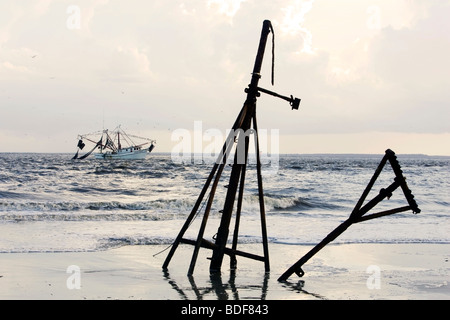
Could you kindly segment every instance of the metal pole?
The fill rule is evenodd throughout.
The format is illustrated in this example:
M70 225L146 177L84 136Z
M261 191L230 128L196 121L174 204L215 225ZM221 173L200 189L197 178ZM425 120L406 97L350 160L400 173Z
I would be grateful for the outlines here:
M224 250L226 245L229 232L229 227L240 176L242 172L243 164L237 163L239 146L239 143L245 143L245 139L239 139L237 149L236 148L235 160L230 177L230 181L226 197L221 222L217 234L216 242L217 248L213 250L210 267L210 272L213 273L220 272L224 254ZM246 116L242 126L238 129L242 129L240 135L244 134L251 127L251 121L254 116L258 91L258 87L259 79L261 78L260 73L267 41L268 35L271 29L271 24L269 20L265 20L262 27L261 36L253 70L252 77L247 93L247 98L244 104L244 108L248 108ZM247 162L247 158L245 158L245 163Z
M246 163L244 163L242 167L238 197L235 221L235 225L233 237L232 248L233 251L237 250L237 246L239 233L240 220L243 198L245 182L246 172ZM237 263L236 255L230 255L230 269L236 269ZM249 139L248 135L245 135L245 159L249 158L248 157Z
M195 246L191 260L190 266L188 272L188 276L193 274L200 247L203 240L204 230L205 232L207 222L214 197L215 192L222 172L225 165L223 162L219 167L218 173L217 173L213 184L211 189L209 198L205 210Z
M341 234L350 226L354 223L359 222L364 220L358 220L365 214L374 207L385 198L391 195L400 185L399 181L394 181L390 186L385 189L382 189L378 195L376 196L364 206L357 211L352 212L349 218L340 225L329 234L318 244L314 247L304 256L300 259L285 272L279 277L278 281L285 281L294 273L301 277L304 273L301 267L306 262L324 247L329 243L337 238Z
M223 211L221 220L217 234L215 245L218 247L213 250L210 267L210 273L215 273L220 272L224 254L224 250L227 242L229 231L229 227L230 223L240 176L242 172L243 164L238 163L240 156L237 151L241 150L240 144L245 144L245 139L242 137L249 128L249 124L253 110L249 110L246 118L240 132L239 131L238 143L235 154L233 167L231 173ZM246 106L250 109L253 109L252 106ZM248 159L244 159L244 163L246 163Z
M253 119L253 127L255 131L255 142L257 165L258 194L259 198L260 212L261 226L262 234L263 246L265 269L266 273L270 271L269 259L268 242L266 221L263 187L261 168L260 152L259 145L259 139L257 123L256 116L256 110Z
M222 151L223 153L220 155L218 157L197 200L192 210L175 240L168 255L165 260L162 267L164 271L166 270L175 252L185 233L189 227L191 223L195 217L200 206L207 191L212 180L216 174L219 164L226 164L226 158L232 147L234 143L233 135L231 132L223 146ZM234 131L234 129L241 126L244 119L246 115L246 108L242 108L232 127Z

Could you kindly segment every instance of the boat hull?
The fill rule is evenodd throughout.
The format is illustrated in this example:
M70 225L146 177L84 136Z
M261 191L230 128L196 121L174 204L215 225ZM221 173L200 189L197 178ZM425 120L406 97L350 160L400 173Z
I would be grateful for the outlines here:
M134 160L145 159L148 153L149 153L147 149L143 149L145 150L136 150L132 151L124 150L120 150L117 152L112 153L112 152L99 153L95 154L95 158L98 159L117 159L130 160Z

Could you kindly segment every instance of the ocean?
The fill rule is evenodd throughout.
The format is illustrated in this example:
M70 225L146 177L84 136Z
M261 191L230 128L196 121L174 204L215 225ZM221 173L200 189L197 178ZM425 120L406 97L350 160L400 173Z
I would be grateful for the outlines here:
M192 209L213 166L212 161L173 161L171 154L153 153L145 160L124 161L87 159L83 160L71 160L73 154L0 153L0 253L35 252L75 252L100 251L127 245L171 245ZM280 155L263 163L263 182L269 244L315 245L349 216L384 155L325 155ZM332 243L450 243L450 157L397 154L403 173L421 211L418 215L408 211L355 224ZM261 243L261 233L255 163L248 166L239 236L239 243ZM205 234L205 239L212 239L217 231L231 167L226 166L218 187ZM399 187L389 199L383 200L370 212L377 212L408 205ZM371 199L380 189L390 186L395 176L388 163L367 198ZM186 237L196 238L202 216L201 210L189 228Z

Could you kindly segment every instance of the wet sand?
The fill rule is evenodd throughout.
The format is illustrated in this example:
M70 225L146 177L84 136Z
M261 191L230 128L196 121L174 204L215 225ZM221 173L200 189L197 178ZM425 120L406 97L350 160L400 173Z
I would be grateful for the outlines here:
M165 273L161 268L168 251L153 256L167 247L162 245L142 246L127 246L98 252L44 253L0 253L0 299L17 300L37 299L42 300L106 300L110 299L133 300L323 300L450 300L450 244L344 244L327 246L302 267L306 274L301 278L294 274L285 282L277 282L278 277L308 251L312 246L269 244L271 271L265 274L262 262L238 257L238 269L234 272L229 271L229 259L225 257L221 275L213 277L209 275L209 264L210 250L201 249L193 276L188 278L187 274L193 247L188 245L180 245ZM240 245L239 250L260 254L263 247L259 244Z

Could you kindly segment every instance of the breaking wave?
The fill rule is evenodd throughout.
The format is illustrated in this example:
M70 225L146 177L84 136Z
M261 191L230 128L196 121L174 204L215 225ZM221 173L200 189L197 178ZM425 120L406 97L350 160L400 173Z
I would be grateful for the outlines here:
M170 219L190 213L195 203L196 198L185 199L181 198L175 199L160 199L148 201L129 202L115 201L82 202L72 201L33 201L29 202L19 201L11 201L12 196L9 193L9 201L0 201L0 220L28 221L59 220L75 221L104 220L153 220ZM335 210L341 208L341 206L323 203L316 200L297 197L282 196L267 194L264 198L266 211L275 213L281 211L294 212L299 211L305 211L313 209L324 209ZM246 212L258 212L259 208L259 199L258 195L250 195L244 197L244 203ZM220 200L212 206L212 211L217 211L221 209L223 205L223 200Z
M301 211L313 209L323 209L335 210L343 208L342 206L328 203L316 199L300 197L296 197L279 195L265 194L265 202L266 206L269 210L282 211Z
M0 220L0 231L3 236L0 242L0 252L95 251L127 245L170 245L191 212L211 169L210 165L193 163L175 164L169 154L154 154L147 160L132 162L98 161L94 159L76 163L70 160L73 155L61 154L0 154ZM280 157L278 171L264 176L264 201L268 225L269 242L291 244L315 244L349 215L379 162L381 156L321 155L288 155ZM352 227L351 231L339 238L336 243L376 242L381 243L449 243L448 227L449 203L448 199L450 158L399 157L404 173L421 209L422 214L400 213ZM254 168L250 166L246 180L242 212L243 218L239 238L240 243L260 242L259 198ZM224 204L231 168L226 166L211 208L208 238L215 234ZM381 202L376 209L382 211L405 205L400 188L391 199ZM382 172L374 188L375 193L393 178L391 170ZM199 210L199 215L194 223L199 223L208 198L207 191ZM197 229L189 229L196 234Z
M80 221L103 220L117 221L122 220L162 220L173 219L178 213L182 215L191 210L193 203L191 200L181 199L174 199L170 200L161 200L127 203L117 201L95 202L89 202L85 203L79 202L0 202L0 220L6 221L10 220L17 221L42 221L46 220L57 221Z

